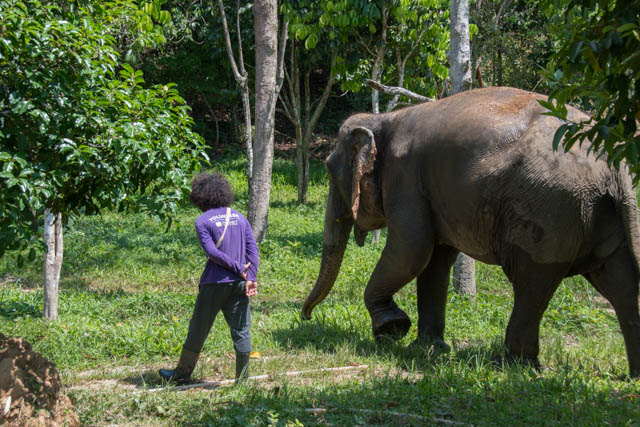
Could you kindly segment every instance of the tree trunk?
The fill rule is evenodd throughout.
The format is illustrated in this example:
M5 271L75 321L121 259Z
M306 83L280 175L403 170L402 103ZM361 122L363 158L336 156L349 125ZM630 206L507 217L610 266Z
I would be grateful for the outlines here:
M502 46L498 46L497 59L497 85L499 86L503 86L503 53Z
M477 292L475 277L475 260L467 255L460 253L454 264L453 271L453 286L456 291L460 293L475 296Z
M382 78L384 61L384 57L386 49L387 29L387 24L390 8L385 4L382 11L381 34L381 43L376 50L376 56L372 68L372 73L371 80L381 83ZM372 113L376 114L380 112L379 105L379 92L376 88L372 88Z
M301 125L296 128L296 158L297 180L297 202L300 204L306 204L309 181L309 148L311 136L307 134L307 129L303 129Z
M257 241L261 241L265 238L268 225L268 215L274 147L274 132L275 110L278 93L277 79L278 75L278 9L276 0L256 0L253 7L255 39L256 62L255 79L255 130L253 174L249 191L248 217Z
M242 96L244 115L244 137L247 156L247 178L250 187L253 174L254 155L253 151L252 128L251 109L248 84L245 81L245 85L242 89Z
M298 178L297 182L298 188L298 195L297 202L300 204L306 204L309 184L309 173L310 165L309 160L310 156L309 153L310 137L302 137L301 139L296 141L297 146L296 148L297 154L296 165L298 172Z
M451 83L452 94L470 89L472 85L471 60L471 53L469 33L469 0L451 0L450 6L451 26L451 39L449 55ZM453 268L453 283L454 289L460 293L472 295L476 295L475 270L475 261L471 258L461 252Z
M448 56L450 64L450 74L452 86L451 91L453 94L470 89L472 84L471 63L471 54L469 30L469 0L451 0L450 6L451 26L450 48Z
M63 254L63 242L62 219L61 213L54 214L49 210L45 210L44 234L44 238L47 249L45 257L44 270L45 281L44 282L44 294L43 315L46 320L56 320L58 316L58 293L60 273L62 264Z

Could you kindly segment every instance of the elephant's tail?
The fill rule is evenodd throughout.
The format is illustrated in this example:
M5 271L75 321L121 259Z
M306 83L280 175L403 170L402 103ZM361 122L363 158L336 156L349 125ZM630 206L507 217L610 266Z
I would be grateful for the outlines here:
M638 218L638 208L635 190L633 187L631 179L626 166L621 165L621 169L617 174L620 196L618 199L618 208L622 215L626 238L630 250L634 259L634 265L639 278L640 276L640 226Z

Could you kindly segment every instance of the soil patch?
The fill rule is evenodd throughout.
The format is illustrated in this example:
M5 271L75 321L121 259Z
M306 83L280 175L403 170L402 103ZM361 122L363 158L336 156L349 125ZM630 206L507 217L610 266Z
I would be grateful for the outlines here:
M8 426L76 426L81 424L70 400L61 390L62 386L58 370L47 358L32 350L31 344L21 338L15 337L9 338L0 333L0 424Z
M335 145L337 141L336 139L325 135L313 135L309 145L310 158L318 160L324 161ZM296 154L296 147L295 140L285 140L275 143L275 150L276 154L286 158L295 158Z

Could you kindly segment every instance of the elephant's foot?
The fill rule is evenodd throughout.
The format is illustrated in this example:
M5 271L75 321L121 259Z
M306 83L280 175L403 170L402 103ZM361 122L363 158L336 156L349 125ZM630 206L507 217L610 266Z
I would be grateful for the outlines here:
M373 334L377 341L378 340L388 338L394 340L400 339L406 335L411 326L411 322L408 316L392 302L392 303L383 309L375 311L372 315L372 322Z
M450 353L451 348L445 341L440 338L430 337L417 337L408 347L411 349L416 348L423 349L431 355L436 355Z

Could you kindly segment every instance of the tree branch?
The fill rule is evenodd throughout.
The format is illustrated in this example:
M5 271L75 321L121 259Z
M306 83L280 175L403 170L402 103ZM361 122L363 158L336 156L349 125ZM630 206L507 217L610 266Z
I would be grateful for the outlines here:
M238 83L244 86L247 80L247 74L241 74L237 67L232 48L231 44L230 35L225 14L224 7L222 0L217 0L218 6L221 16L223 28L224 37L225 41L225 45L234 77Z
M335 64L337 56L337 52L333 50L331 58L331 67L330 76L319 102L314 111L310 120L308 128L311 132L314 129L326 104L328 98L331 92L331 90L336 78L335 68Z
M284 82L284 60L287 42L288 36L288 21L285 17L283 20L280 38L278 49L277 68L276 91L279 93L281 89Z
M238 41L239 61L239 65L240 73L244 76L248 75L247 74L244 64L242 44L241 30L240 25L240 5L239 0L236 0L236 29Z
M420 95L401 87L390 86L384 85L378 82L374 81L370 79L366 79L365 84L370 87L378 90L385 93L390 94L399 94L415 101L422 102L431 102L435 101L434 99Z
M513 0L504 0L501 4L497 13L494 20L494 25L497 27L502 16L506 9L509 8Z

